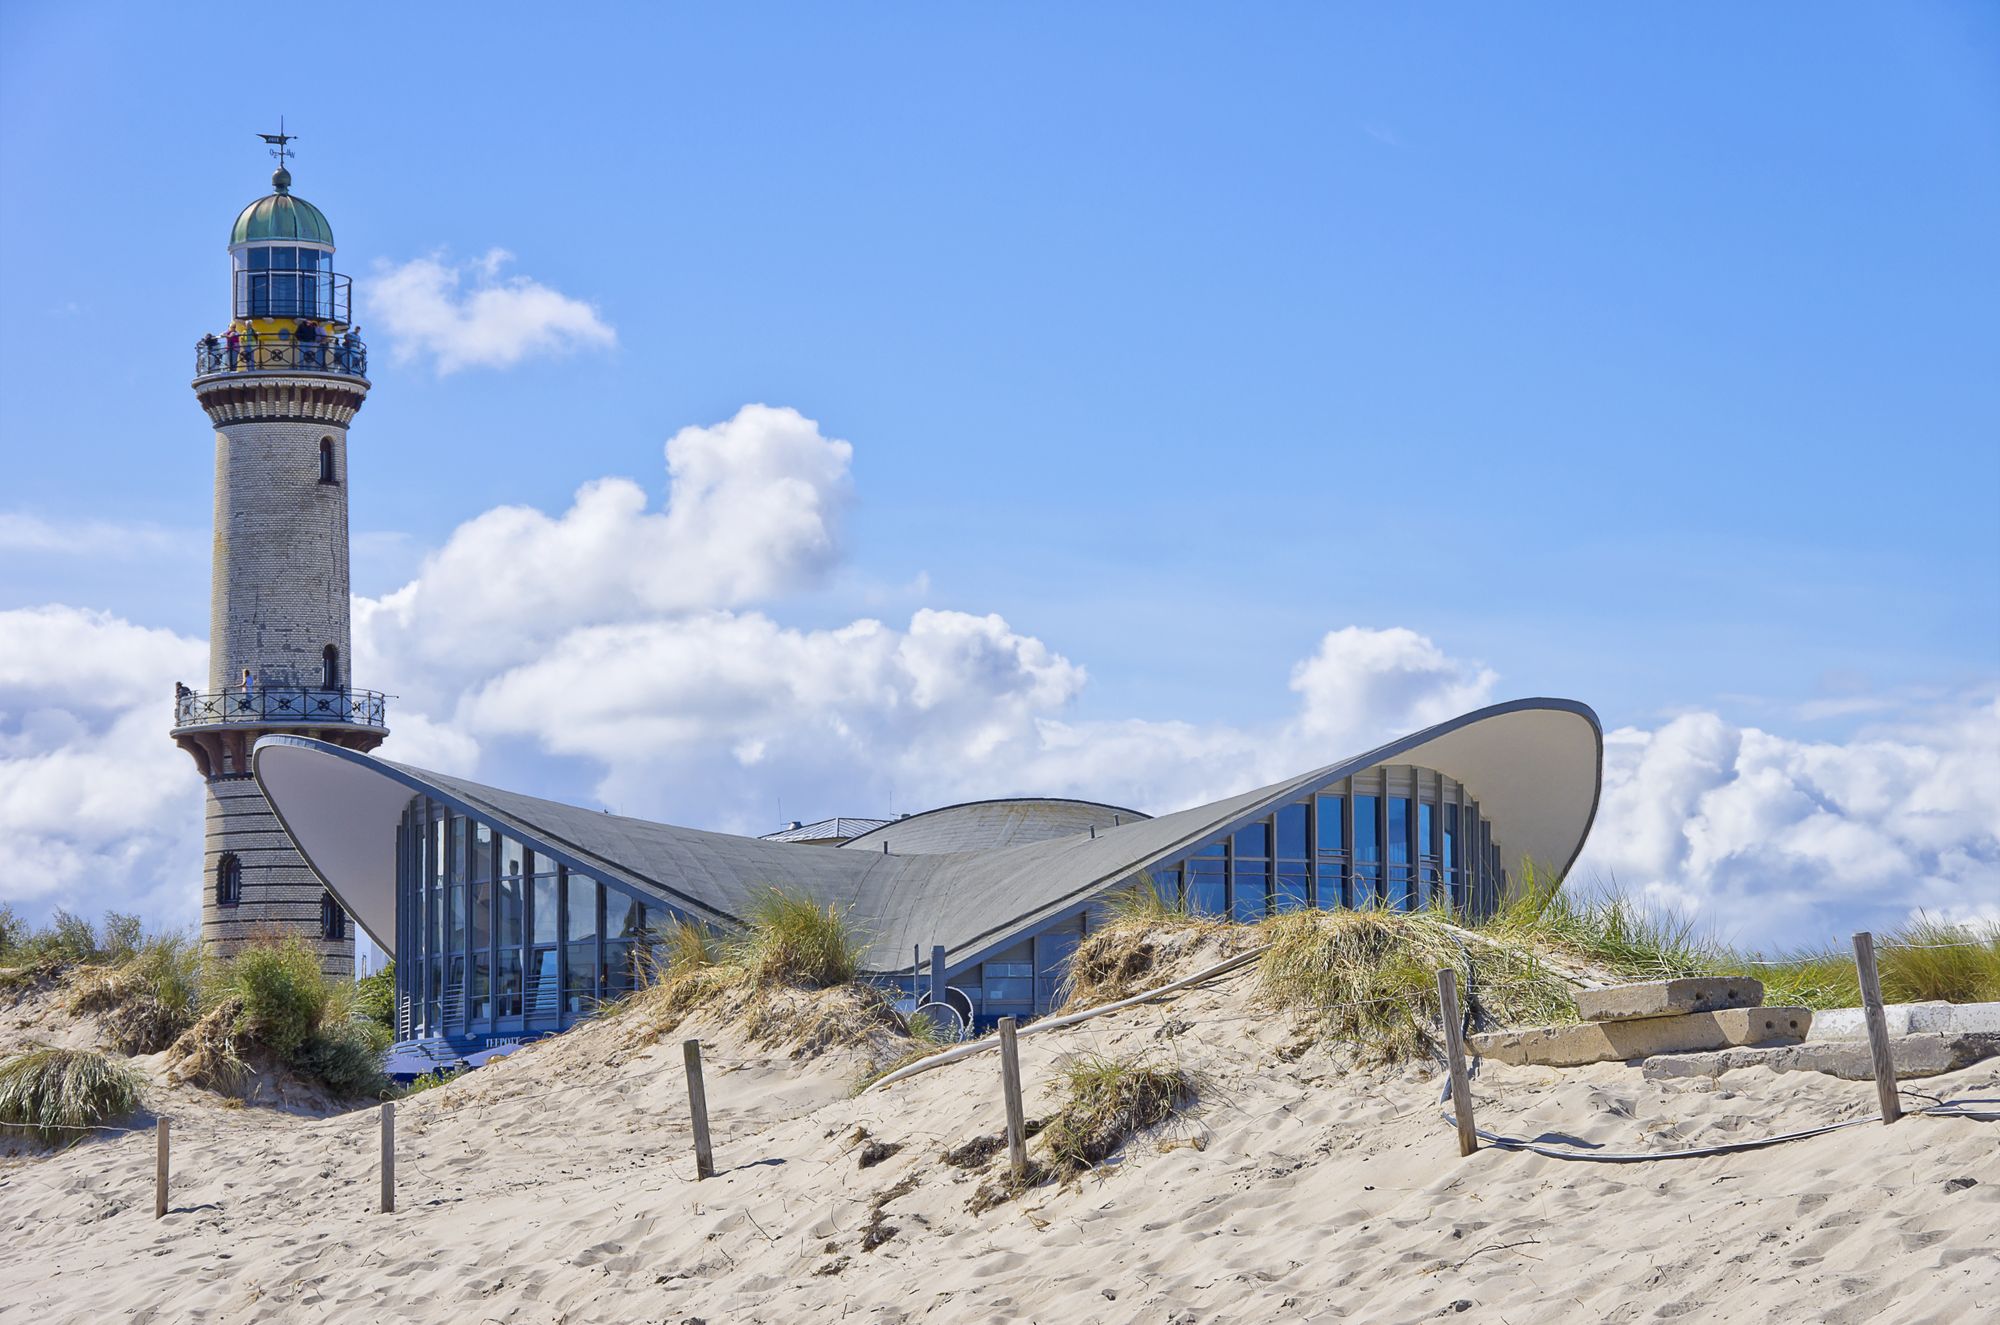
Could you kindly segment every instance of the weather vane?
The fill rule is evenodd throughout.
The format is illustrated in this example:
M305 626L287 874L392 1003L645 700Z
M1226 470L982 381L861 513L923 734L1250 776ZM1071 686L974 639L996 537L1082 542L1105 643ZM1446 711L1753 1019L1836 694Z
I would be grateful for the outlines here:
M284 130L284 117L281 115L281 125L279 134L260 133L258 136L268 143L274 145L271 154L278 160L281 169L285 168L285 162L288 156L296 155L295 151L288 150L287 144L296 139L297 135L289 135Z

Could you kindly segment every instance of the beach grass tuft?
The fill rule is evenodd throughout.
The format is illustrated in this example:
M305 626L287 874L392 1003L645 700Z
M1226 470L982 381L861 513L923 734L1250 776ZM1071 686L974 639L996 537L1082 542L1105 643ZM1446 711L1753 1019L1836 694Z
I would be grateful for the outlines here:
M773 888L762 892L748 909L747 926L730 946L729 961L743 969L757 985L815 989L830 988L855 981L865 945L843 912L831 903L823 904L806 895Z
M1059 1064L1063 1101L1041 1129L1040 1140L1049 1156L1051 1170L1060 1179L1074 1178L1108 1159L1132 1136L1165 1123L1195 1102L1199 1083L1193 1074L1179 1065L1143 1057L1112 1057L1096 1054L1079 1054Z
M1258 961L1259 996L1267 1005L1291 1012L1316 1039L1344 1047L1363 1063L1393 1063L1433 1057L1441 1052L1437 972L1449 966L1458 972L1466 1006L1475 1025L1507 1025L1575 1020L1569 983L1540 962L1531 950L1497 942L1469 943L1448 912L1336 911L1303 910L1285 913L1262 922L1258 928L1271 947Z
M741 933L718 935L703 927L681 922L666 934L658 978L623 1001L621 1011L635 1012L651 1036L662 1035L698 1011L735 1022L752 1042L788 1045L794 1058L812 1057L831 1048L868 1045L894 1059L926 1035L896 1011L888 991L859 979L865 942L842 910L805 894L770 888L751 904Z
M1193 914L1177 901L1164 898L1149 876L1142 873L1133 883L1108 895L1105 922L1086 935L1073 954L1065 978L1064 1011L1079 1010L1116 1001L1161 984L1198 949L1210 944L1236 948L1252 945L1250 933L1217 917Z
M94 1050L38 1048L0 1062L0 1127L24 1132L53 1145L73 1144L89 1135L83 1129L102 1125L133 1113L140 1105L141 1077L132 1068Z

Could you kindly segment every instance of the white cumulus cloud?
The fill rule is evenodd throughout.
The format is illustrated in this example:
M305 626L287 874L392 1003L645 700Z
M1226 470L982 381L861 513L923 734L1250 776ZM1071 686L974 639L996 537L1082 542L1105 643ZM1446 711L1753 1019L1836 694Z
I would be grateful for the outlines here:
M207 654L201 642L74 607L49 606L0 612L0 839L6 840L8 868L0 872L0 898L39 913L56 904L94 918L106 909L136 910L164 923L189 923L195 916L201 861L202 791L193 762L169 741L174 680L202 676Z
M667 493L662 509L653 510L645 489L628 478L601 478L581 487L569 509L555 517L528 506L496 507L459 526L410 583L378 599L355 600L356 674L398 678L392 688L443 715L452 696L504 667L536 657L573 629L765 601L813 587L839 562L841 520L851 496L849 443L824 436L815 422L790 409L749 404L721 424L680 429L666 444Z
M514 255L496 247L477 259L456 265L435 254L396 265L380 261L362 289L369 318L390 336L393 352L402 359L429 358L440 377L469 367L506 368L533 354L550 355L613 347L617 334L591 303L561 293L527 276L502 274Z
M793 410L752 405L714 426L682 429L666 443L664 500L623 477L585 483L566 511L498 507L461 524L396 592L355 602L356 678L396 693L386 756L539 794L590 795L622 812L732 831L766 831L784 818L914 811L960 799L1016 794L1077 795L1159 812L1219 797L1347 756L1499 698L1496 673L1405 627L1330 629L1290 671L1291 710L1266 724L1186 723L1166 717L1078 718L1086 668L1016 622L981 612L924 608L904 618L807 627L785 622L779 604L823 584L840 562L853 449ZM1606 733L1605 787L1593 836L1573 879L1611 881L1746 943L1778 945L1891 924L1918 910L1943 918L2000 920L2000 700L1989 693L1912 708L1841 741L1801 741L1702 711ZM73 607L0 613L0 821L15 867L0 876L0 898L139 909L166 921L193 917L199 861L200 783L165 733L172 680L203 673L200 642Z
M1728 937L1759 944L1845 939L1851 929L1892 924L1920 911L1940 919L2000 922L2000 700L1988 695L1933 707L1898 723L1865 728L1846 742L1802 741L1731 724L1713 713L1682 714L1655 730L1623 729L1607 733L1605 791L1592 839L1572 878L1610 882L1709 923Z

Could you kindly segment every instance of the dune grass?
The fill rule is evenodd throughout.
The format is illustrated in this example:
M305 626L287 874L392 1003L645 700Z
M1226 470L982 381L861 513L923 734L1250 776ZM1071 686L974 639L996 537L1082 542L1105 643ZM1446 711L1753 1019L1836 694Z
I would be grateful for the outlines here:
M1043 1125L1039 1139L1049 1155L1051 1171L1060 1179L1075 1178L1109 1158L1133 1135L1165 1123L1194 1102L1198 1092L1198 1079L1181 1066L1143 1057L1113 1058L1096 1054L1081 1054L1063 1061L1059 1068L1063 1098L1055 1113Z
M859 979L866 942L842 910L804 894L771 888L752 902L741 932L722 934L684 922L666 933L657 980L622 1001L619 1010L637 1013L653 1035L663 1034L699 1010L735 1021L752 1042L790 1045L793 1057L808 1057L834 1047L909 1043L914 1030L895 1009L888 991Z
M90 965L78 968L69 975L65 1008L73 1014L97 1015L111 1044L124 1054L141 1054L162 1051L194 1023L200 1011L200 995L206 964L198 941L186 933L174 931L129 941L127 956L116 965Z
M1305 910L1275 916L1257 927L1271 947L1258 962L1258 993L1264 1004L1293 1014L1319 1041L1340 1044L1363 1063L1391 1063L1433 1057L1441 1052L1437 972L1447 966L1458 971L1465 1009L1475 1026L1572 1021L1576 1014L1568 982L1539 962L1531 950L1504 943L1467 943L1448 912L1334 911Z
M202 989L205 1015L171 1046L178 1076L218 1090L234 1091L249 1077L248 1056L261 1049L286 1066L346 1097L379 1096L387 1086L381 1067L392 1034L362 1010L357 985L324 975L315 949L295 936L244 948L226 962L217 963Z
M856 979L865 945L843 912L831 904L822 904L807 896L774 888L766 890L749 906L745 931L730 946L728 958L760 986L777 984L806 989L822 989L850 983Z
M1851 948L1826 946L1790 949L1769 957L1737 950L1692 919L1639 902L1612 885L1572 893L1525 863L1522 896L1479 929L1483 934L1577 958L1622 979L1633 981L1709 975L1746 976L1763 981L1766 1005L1820 1008L1859 1006L1859 980ZM1885 1001L2000 1001L2000 931L1946 923L1921 916L1876 935L1877 966Z
M1076 1010L1115 1001L1161 983L1186 955L1211 940L1250 946L1255 940L1243 929L1218 917L1193 914L1177 899L1164 898L1149 875L1142 873L1131 883L1106 896L1104 923L1094 925L1072 956L1065 974L1063 1010Z
M100 1126L132 1114L140 1105L141 1079L133 1069L94 1050L36 1048L0 1063L0 1128L26 1133L53 1145L70 1145L90 1134L79 1129Z

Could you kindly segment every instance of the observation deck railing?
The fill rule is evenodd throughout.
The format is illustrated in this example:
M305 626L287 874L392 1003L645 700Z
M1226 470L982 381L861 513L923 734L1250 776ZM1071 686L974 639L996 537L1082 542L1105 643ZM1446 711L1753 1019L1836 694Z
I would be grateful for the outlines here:
M234 352L221 337L205 337L196 344L196 375L266 371L303 371L365 377L367 369L367 346L357 337L338 335L325 339L303 341L290 337L259 336L255 340L241 336Z
M217 693L184 692L175 697L175 730L229 724L282 725L316 723L340 723L379 728L386 728L386 694L371 691L291 686L254 686L247 689L240 687Z
M345 324L351 321L351 282L348 276L327 270L240 270L235 273L233 316L237 318L308 318Z

